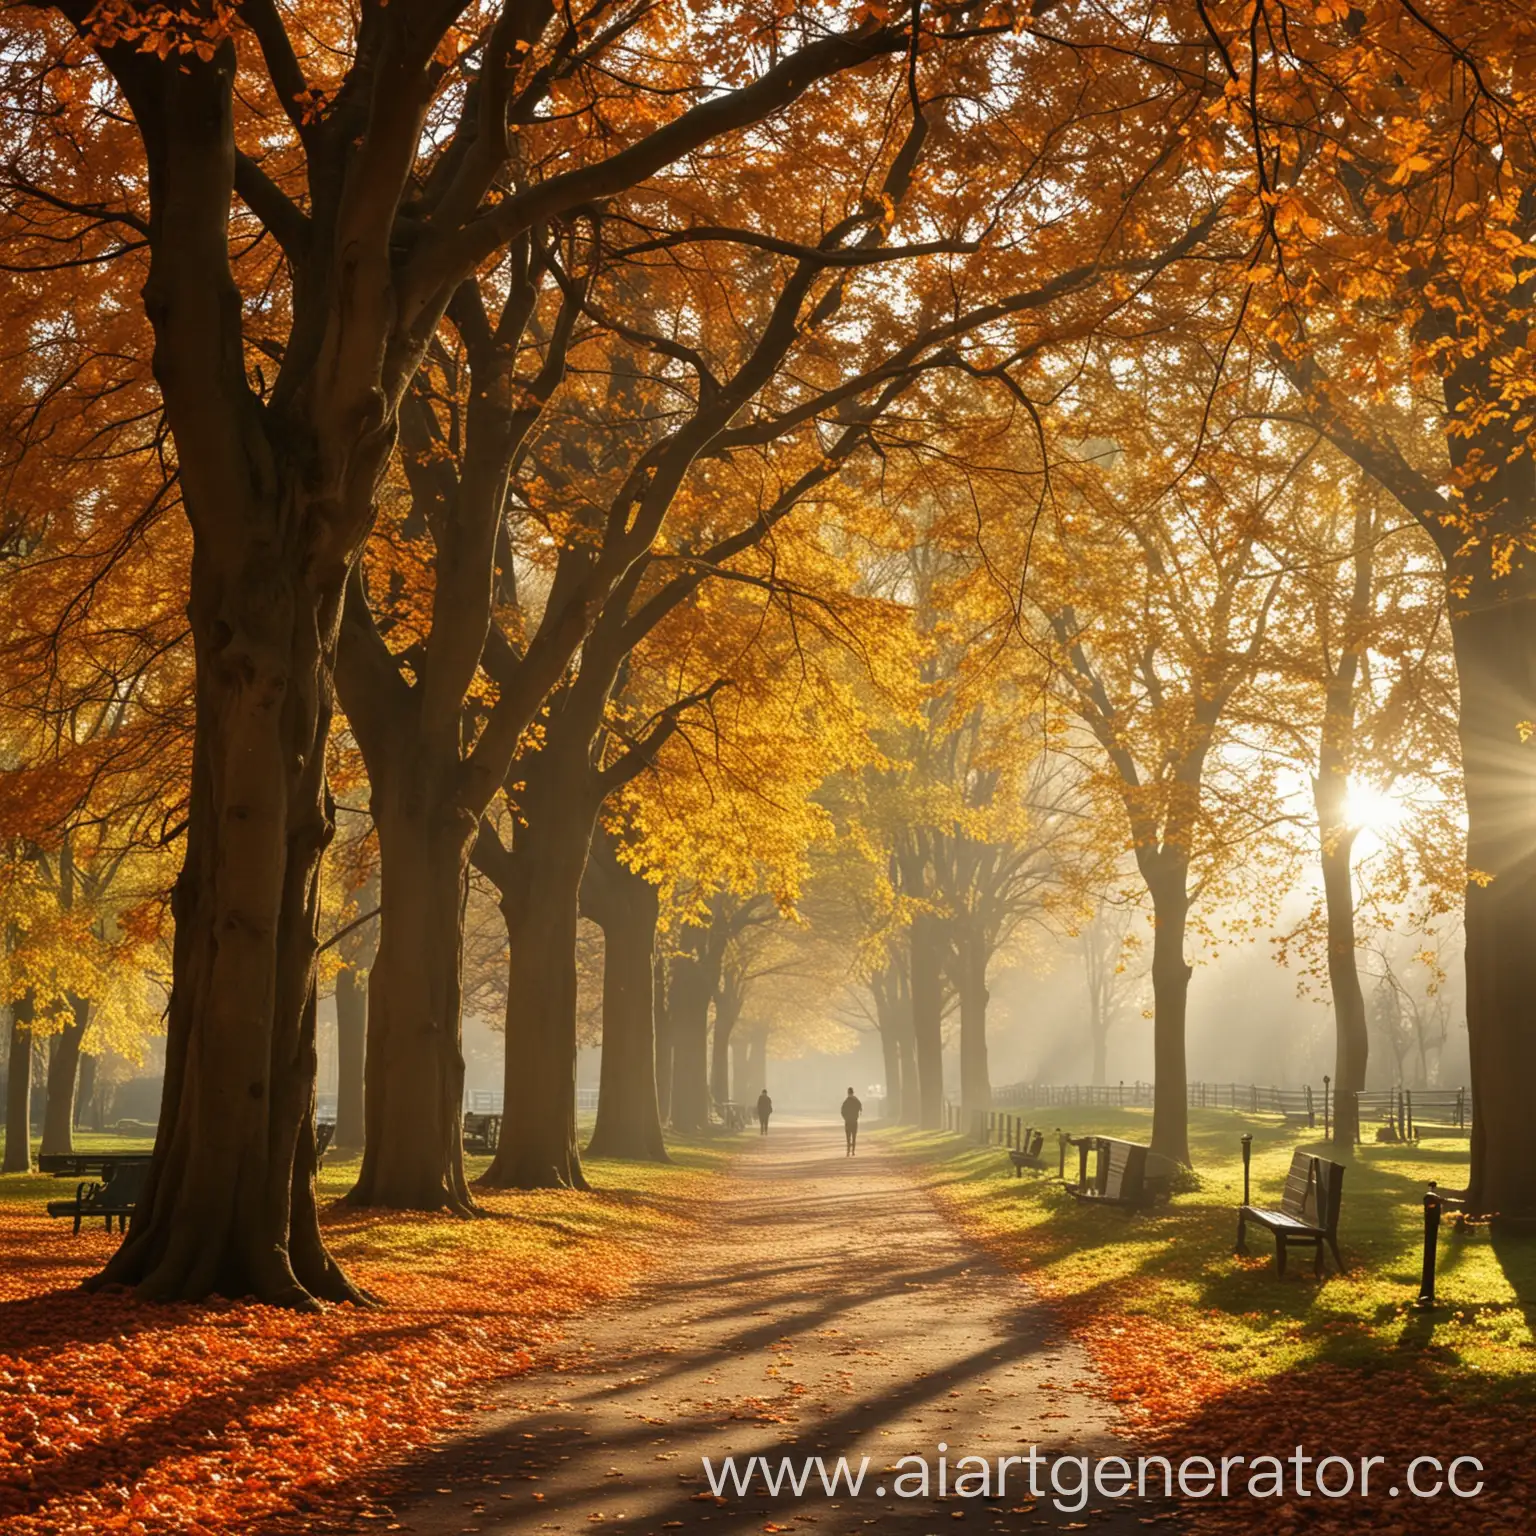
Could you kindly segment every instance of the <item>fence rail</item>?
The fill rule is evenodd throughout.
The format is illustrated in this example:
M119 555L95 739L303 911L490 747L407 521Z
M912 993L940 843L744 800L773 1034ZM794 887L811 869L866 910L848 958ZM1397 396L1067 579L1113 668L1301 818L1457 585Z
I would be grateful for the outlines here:
M1453 1134L1466 1131L1472 1122L1471 1103L1466 1089L1414 1089L1400 1086L1358 1093L1359 1125L1385 1128L1388 1140L1415 1140L1422 1134ZM1186 1084L1186 1100L1189 1108L1224 1109L1251 1114L1276 1113L1289 1123L1330 1132L1336 1106L1330 1078L1325 1075L1321 1091L1308 1084L1290 1088L1232 1082L1192 1081ZM1100 1107L1128 1108L1149 1107L1154 1103L1154 1083L1139 1080L1097 1085L1017 1083L994 1089L991 1102L1001 1109Z

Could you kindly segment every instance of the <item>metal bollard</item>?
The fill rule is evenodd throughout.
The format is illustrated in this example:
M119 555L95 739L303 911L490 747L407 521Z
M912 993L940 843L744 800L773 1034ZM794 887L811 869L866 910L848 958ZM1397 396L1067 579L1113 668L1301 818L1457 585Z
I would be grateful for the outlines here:
M1442 1208L1442 1201L1435 1184L1431 1183L1424 1197L1424 1242L1420 1292L1416 1305L1423 1310L1432 1310L1436 1306L1435 1292L1438 1233Z
M1251 1205L1250 1194L1250 1169L1252 1138L1252 1134L1244 1134L1241 1139L1243 1166L1243 1205Z

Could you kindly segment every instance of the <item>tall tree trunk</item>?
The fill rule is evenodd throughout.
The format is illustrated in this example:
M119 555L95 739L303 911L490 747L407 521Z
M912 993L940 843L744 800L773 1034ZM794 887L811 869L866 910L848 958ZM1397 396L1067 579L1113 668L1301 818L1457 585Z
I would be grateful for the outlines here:
M696 1132L706 1129L710 1119L710 1095L708 1045L709 1012L713 988L705 963L695 954L682 954L675 958L669 976L669 1014L673 1064L671 1098L671 1123L680 1130Z
M367 1014L367 988L350 966L346 966L337 975L335 986L338 1073L337 1114L333 1143L338 1150L355 1151L363 1147L365 1138L364 1081Z
M730 1068L731 1080L743 1102L750 1096L755 1096L757 1089L751 1087L750 1058L751 1045L749 1038L738 1029L733 1035L730 1044Z
M73 1151L76 1088L81 1057L81 1045L89 1017L90 1005L89 1000L71 995L72 1020L64 1029L50 1039L47 1079L47 1097L40 1153L45 1154L67 1154Z
M336 979L335 992L338 1070L337 1113L333 1142L338 1150L357 1151L365 1145L365 1073L368 1005L367 984L359 974L370 971L377 951L378 931L376 919L362 924L341 940L343 966ZM377 875L369 877L355 893L360 916L379 905L379 881Z
M313 1309L320 1300L361 1299L324 1248L315 1203L316 964L320 858L333 830L324 764L331 717L331 680L342 571L295 550L287 567L272 544L252 539L240 580L225 584L194 556L191 625L197 652L197 722L186 858L172 895L175 935L162 1107L151 1170L128 1236L96 1282L131 1284L150 1299L195 1299L218 1293Z
M921 1124L921 1099L916 1062L916 1037L912 1032L899 1036L898 1045L901 1062L901 1097L898 1114L901 1123L915 1126Z
M1332 755L1325 750L1318 777L1314 781L1314 800L1318 815L1327 927L1327 964L1335 1017L1336 1039L1333 1091L1332 1141L1340 1148L1351 1149L1359 1139L1358 1094L1365 1086L1369 1052L1369 1036L1365 1004L1358 969L1351 863L1356 832L1347 825L1347 782L1342 765L1325 761Z
M899 1040L895 1030L881 1027L880 1034L885 1080L885 1093L883 1118L889 1121L898 1119L902 1100L901 1077L901 1054Z
M915 1044L914 1056L918 1086L918 1125L928 1129L942 1128L944 1099L942 1048L943 970L945 942L939 921L928 913L915 915L909 929L911 993Z
M99 1058L96 1054L81 1051L78 1084L75 1102L75 1128L87 1128L99 1132L102 1128L101 1108L98 1093L97 1071Z
M717 994L715 1001L711 1053L711 1074L710 1091L714 1103L722 1104L731 1099L730 1044L740 1016L743 1000L741 988L727 979Z
M13 1002L9 1010L10 1015L5 1144L3 1163L0 1173L25 1173L31 1170L30 1114L33 1041L31 1025L33 1016L32 999L29 995Z
M465 1177L462 1152L461 939L470 843L478 823L443 808L445 798L420 780L410 761L373 783L373 812L380 852L378 946L368 978L364 1154L358 1180L347 1200L356 1205L473 1215L476 1210Z
M1154 1107L1151 1146L1153 1150L1189 1167L1186 1036L1188 986L1193 971L1184 957L1188 906L1185 864L1163 855L1169 867L1149 884L1154 913L1154 944L1151 970L1154 1000Z
M655 886L619 861L606 830L596 832L580 890L581 911L604 929L602 1048L597 1116L587 1155L667 1162L658 1100L654 1016L656 932L660 904Z
M1108 1029L1103 1014L1103 1009L1095 1002L1092 1008L1092 1015L1090 1025L1092 1045L1092 1059L1091 1082L1093 1086L1104 1086L1107 1079L1107 1039Z
M1369 1048L1369 1034L1357 962L1352 862L1356 833L1348 818L1349 775L1355 728L1355 687L1372 611L1374 579L1374 515L1364 497L1357 506L1353 524L1353 581L1343 623L1342 645L1327 678L1317 772L1312 784L1318 826L1327 923L1327 962L1336 1028L1332 1139L1339 1148L1352 1149L1359 1137L1358 1094L1365 1086ZM1323 616L1317 627L1325 638L1332 627Z
M766 1026L759 1026L748 1033L746 1045L745 1069L740 1090L744 1101L754 1099L767 1087L767 1065L769 1032Z
M653 962L653 1011L656 1035L656 1058L655 1077L659 1117L664 1125L670 1122L674 1056L673 1052L669 986L669 963L667 957L658 950Z
M509 983L507 1004L504 1115L499 1146L481 1182L488 1188L589 1188L581 1167L576 1135L577 992L576 951L580 889L596 812L583 797L540 794L534 787L534 775L571 782L548 762L526 769L529 785L526 825L519 827L501 899L509 940Z
M1536 712L1536 570L1517 558L1514 572L1490 594L1488 577L1478 580L1470 607L1452 598L1452 630L1460 688L1460 729L1467 802L1467 863L1474 876L1465 893L1465 960L1473 1109L1470 1202L1478 1213L1536 1217L1536 1117L1529 1106L1536 1087L1536 941L1536 749L1521 740Z
M956 948L956 979L960 1008L960 1068L962 1109L968 1113L988 1111L992 1105L988 1066L986 1029L989 994L986 982L988 956L984 936L972 930L962 932Z

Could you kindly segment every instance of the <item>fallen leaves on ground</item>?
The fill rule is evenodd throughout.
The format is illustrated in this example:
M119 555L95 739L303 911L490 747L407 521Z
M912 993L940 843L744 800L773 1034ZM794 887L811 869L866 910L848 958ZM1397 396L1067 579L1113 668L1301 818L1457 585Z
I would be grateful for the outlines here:
M1184 1499L1183 1529L1212 1536L1263 1530L1274 1535L1379 1532L1387 1536L1523 1536L1532 1529L1531 1509L1536 1508L1536 1440L1527 1381L1514 1376L1501 1388L1457 1360L1454 1350L1432 1347L1434 1324L1405 1304L1387 1321L1401 1333L1397 1348L1367 1364L1315 1361L1248 1378L1222 1366L1220 1338L1236 1319L1226 1314L1190 1318L1184 1281L1148 1268L1118 1275L1102 1264L1087 1280L1077 1266L1057 1263L1054 1237L1030 1225L1011 1225L975 1196L975 1187L935 1179L929 1187L957 1225L1007 1263L1057 1311L1100 1369L1111 1398L1120 1406L1138 1454L1205 1458L1275 1456L1287 1462L1284 1496ZM1371 1497L1324 1498L1307 1472L1308 1496L1298 1498L1288 1460L1300 1446L1312 1459L1343 1456L1359 1476L1363 1457L1384 1458L1371 1472ZM1408 1465L1421 1456L1435 1457L1445 1468L1456 1456L1476 1457L1486 1472L1463 1470L1463 1486L1485 1481L1476 1498L1414 1496L1407 1484ZM1299 1274L1276 1282L1268 1257L1222 1260L1251 1272L1256 1297L1269 1285L1312 1286L1319 1283ZM1417 1475L1425 1489L1441 1476L1426 1464ZM1230 1486L1246 1490L1248 1474L1235 1468ZM1350 1321L1336 1318L1326 1325L1343 1336ZM1105 1221L1128 1221L1122 1213L1106 1213ZM942 1148L929 1166L944 1167Z
M10 1536L50 1536L63 1530L132 1536L233 1536L242 1531L355 1530L389 1519L383 1475L446 1427L478 1391L529 1367L536 1347L565 1317L624 1291L654 1261L659 1243L695 1218L708 1193L708 1175L667 1169L664 1194L485 1194L486 1221L331 1211L327 1237L352 1274L386 1302L381 1309L332 1308L316 1318L243 1302L154 1306L122 1294L90 1296L71 1288L98 1269L119 1239L47 1221L37 1200L0 1203L0 1442L0 1528Z

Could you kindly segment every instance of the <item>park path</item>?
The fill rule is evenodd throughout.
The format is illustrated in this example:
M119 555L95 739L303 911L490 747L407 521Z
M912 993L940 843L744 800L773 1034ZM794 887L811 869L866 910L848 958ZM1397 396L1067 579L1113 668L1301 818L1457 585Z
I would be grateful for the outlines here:
M844 1157L840 1124L780 1126L744 1148L711 1219L627 1300L577 1320L545 1365L507 1385L488 1411L415 1473L417 1493L395 1516L412 1536L480 1531L495 1536L540 1536L544 1533L707 1531L713 1536L772 1530L933 1533L952 1520L1003 1530L1172 1531L1167 1508L1094 1498L1084 1512L1060 1512L1049 1498L1031 1500L1014 1467L1006 1499L879 1498L872 1492L902 1454L923 1454L937 1473L938 1444L991 1459L1039 1444L1042 1454L1085 1455L1125 1453L1110 1427L1115 1416L1084 1353L1019 1282L956 1231L900 1163L872 1142L853 1159ZM826 1496L814 1472L803 1500L759 1491L718 1500L709 1494L700 1459L756 1455L871 1458L862 1496Z

